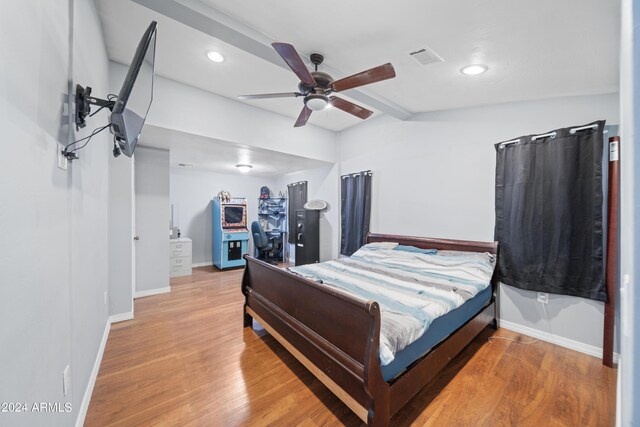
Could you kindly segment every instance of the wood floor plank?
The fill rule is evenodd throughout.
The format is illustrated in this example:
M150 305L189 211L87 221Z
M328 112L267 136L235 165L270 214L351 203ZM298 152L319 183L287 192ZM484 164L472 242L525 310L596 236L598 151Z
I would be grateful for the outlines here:
M362 422L283 347L267 333L242 328L241 270L222 272L205 267L194 269L193 275L171 279L172 292L135 300L135 320L113 324L85 422L85 426L310 426L340 425L361 426ZM497 332L487 328L391 420L393 426L549 426L614 426L616 370L604 367L598 359L540 341L530 344L501 340L487 341L492 336L529 342L530 338L502 329Z

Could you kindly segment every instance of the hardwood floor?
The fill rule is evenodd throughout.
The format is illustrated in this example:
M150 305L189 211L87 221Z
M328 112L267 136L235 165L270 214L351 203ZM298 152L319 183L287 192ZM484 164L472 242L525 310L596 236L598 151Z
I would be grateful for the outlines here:
M207 267L195 269L193 275L171 280L172 293L137 299L135 305L135 320L113 324L85 422L85 426L133 426L137 425L206 426L272 425L276 426L363 425L358 418L269 335L242 328L242 295L240 290L241 270L218 273ZM527 337L502 329L497 332L487 328L442 372L392 419L392 426L500 426L610 426L614 424L616 370L604 367L599 359L542 342L527 345L503 340L487 341L491 335L528 341Z

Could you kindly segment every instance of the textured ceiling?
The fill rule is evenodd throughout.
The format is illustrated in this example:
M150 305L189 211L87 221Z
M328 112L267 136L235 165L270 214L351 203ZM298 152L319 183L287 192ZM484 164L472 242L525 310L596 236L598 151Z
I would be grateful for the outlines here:
M618 0L547 0L525 1L490 0L419 0L395 2L373 0L368 2L325 0L320 11L299 0L261 1L200 0L198 10L209 9L253 30L250 35L260 34L260 41L286 41L295 45L304 57L315 51L325 54L325 64L338 72L333 74L336 79L386 62L392 62L398 72L395 79L370 85L364 90L372 96L389 101L413 113L496 103L572 95L615 92L618 88L619 26L620 5ZM150 20L159 20L157 72L161 75L231 98L239 94L290 91L296 90L297 78L289 71L128 0L98 0L109 58L128 65L140 35ZM361 122L341 111L335 109L314 114L309 122L333 130L340 130ZM242 101L291 117L293 123L302 105L302 99ZM445 62L423 66L414 61L408 53L424 47L432 48ZM490 66L486 74L474 77L464 76L458 70L463 66L476 61ZM206 60L205 52L212 49L219 50L228 59L220 65ZM177 0L182 4L194 4L194 0ZM164 4L173 0L155 0Z
M233 99L242 94L282 92L291 92L297 90L298 79L292 72L258 58L230 45L159 14L128 0L103 0L98 3L109 59L127 65L131 62L137 43L150 21L154 20L158 21L158 32L156 56L156 74ZM359 123L360 119L336 109L330 109L312 114L310 123L333 130L340 130ZM292 127L303 105L302 98L244 101L250 104L291 117ZM226 59L223 63L215 64L206 57L206 51L215 50L223 53Z
M322 4L327 18L319 19L309 18L308 3L292 0L273 2L201 0L206 3L274 38L291 41L303 52L319 51L325 53L335 67L346 70L357 70L390 60L396 67L398 78L371 88L378 94L393 101L413 113L494 103L571 95L613 92L618 88L620 2L615 0L552 0L518 1L496 0L438 0L347 2L339 0L325 0ZM422 66L409 57L407 53L429 46L444 59L443 63ZM463 76L458 70L465 65L478 62L489 65L489 73L476 77Z

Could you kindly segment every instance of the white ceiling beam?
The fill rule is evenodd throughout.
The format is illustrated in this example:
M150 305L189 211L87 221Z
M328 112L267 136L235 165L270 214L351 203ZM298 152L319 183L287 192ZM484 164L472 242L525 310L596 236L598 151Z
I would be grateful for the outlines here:
M183 24L216 38L246 52L263 59L286 70L291 70L288 66L270 45L273 39L220 12L215 9L195 0L132 0L135 2ZM377 110L402 120L410 118L412 113L392 102L381 97L375 97L362 90L352 89L344 92L351 98ZM346 76L345 74L328 66L323 64L324 71L336 76ZM302 56L307 64L311 64L309 58Z

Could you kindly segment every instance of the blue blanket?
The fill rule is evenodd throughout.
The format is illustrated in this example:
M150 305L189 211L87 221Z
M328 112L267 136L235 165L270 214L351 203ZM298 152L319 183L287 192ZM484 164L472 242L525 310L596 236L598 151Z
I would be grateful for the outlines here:
M422 336L432 322L437 318L459 307L466 301L489 286L495 264L495 257L487 253L444 251L433 252L394 250L397 244L390 242L366 244L350 257L326 262L289 268L293 272L307 278L340 290L360 299L377 301L380 306L381 312L380 356L382 365L386 365L394 359L395 354Z

